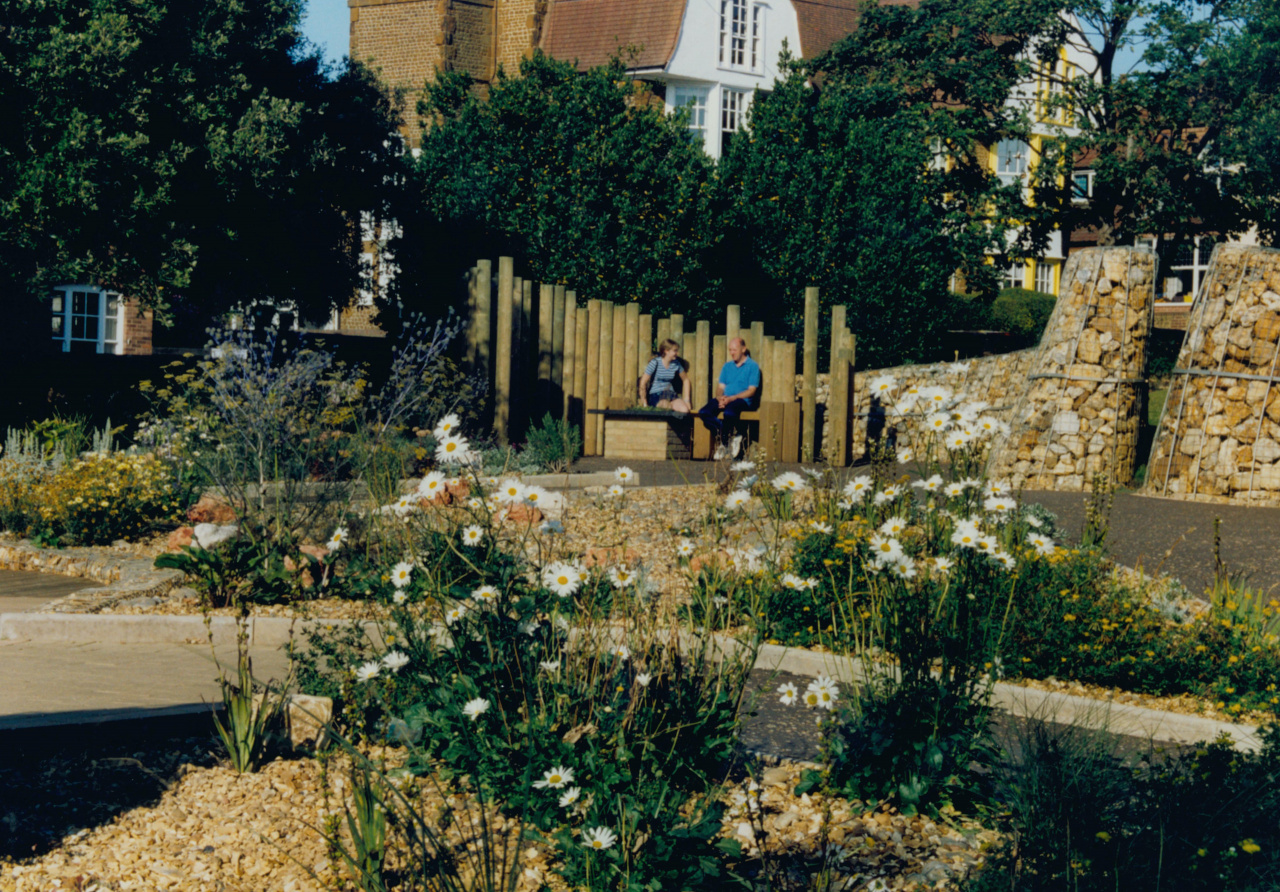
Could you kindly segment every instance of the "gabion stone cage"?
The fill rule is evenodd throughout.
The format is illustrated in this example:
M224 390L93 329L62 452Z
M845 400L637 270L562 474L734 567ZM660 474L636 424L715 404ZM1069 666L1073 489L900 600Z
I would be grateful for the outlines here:
M1280 505L1280 325L1280 250L1219 244L1215 250L1202 288L1196 299L1152 448L1144 493L1190 500Z
M1065 265L1059 297L1030 370L1027 386L1011 415L1011 433L993 445L988 471L993 479L1008 480L1015 489L1089 491L1098 473L1121 485L1130 481L1134 473L1144 390L1144 372L1153 303L1156 259L1150 250L1127 248L1088 248L1072 254Z

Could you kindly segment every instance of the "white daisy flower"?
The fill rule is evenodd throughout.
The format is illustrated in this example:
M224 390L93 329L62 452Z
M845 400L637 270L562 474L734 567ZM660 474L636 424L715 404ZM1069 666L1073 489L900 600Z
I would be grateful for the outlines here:
M745 508L749 504L751 497L749 491L738 489L732 492L726 497L724 505L726 510L732 510Z
M609 575L611 582L615 589L622 590L636 583L637 574L629 569L625 565L609 569Z
M532 787L540 789L552 788L557 789L563 788L574 781L574 775L572 769L561 766L557 766L545 772L541 780L533 782Z
M636 674L635 680L641 687L647 687L652 679L652 675L645 672Z
M424 476L417 486L417 491L418 495L424 498L432 498L446 491L446 478L444 474L438 471L432 471Z
M1009 494L1010 488L1008 481L1000 481L990 480L986 486L986 494L990 496L1005 496Z
M834 710L838 696L838 684L828 676L819 676L807 686L805 697L805 701L808 706L830 710Z
M847 483L843 490L844 495L855 502L865 498L873 492L874 486L872 478L866 475L861 475L854 478Z
M943 573L950 571L953 567L954 563L951 559L941 556L932 558L932 567L936 572Z
M360 682L367 682L377 677L380 673L382 668L382 663L375 661L370 661L360 665L355 671L356 680Z
M810 527L816 532L824 534L828 534L832 532L832 528L831 525L823 522L815 521L810 521Z
M970 521L962 521L957 523L954 531L951 536L951 542L956 545L967 548L977 548L977 544L982 535L976 524Z
M399 562L394 566L391 576L391 581L396 588L403 588L409 584L414 567L412 563L406 562Z
M956 430L948 433L945 441L948 449L952 451L960 450L966 448L973 441L974 437L971 431L967 430Z
M404 604L407 600L408 595L404 590L400 589L394 592L392 597L395 604L399 605Z
M625 645L619 645L611 650L611 653L622 661L626 661L631 655L630 649Z
M606 492L606 496L613 498L621 497L625 494L625 490L622 484L615 483L609 486Z
M446 611L445 618L447 625L452 625L461 620L466 614L466 606L459 604Z
M605 827L597 826L584 831L582 837L582 843L585 847L595 850L604 850L610 848L616 843L617 837L613 831Z
M630 482L635 479L635 474L629 467L621 466L615 470L614 475L617 481L624 484Z
M571 596L577 591L582 581L583 573L576 567L566 563L558 562L547 566L543 572L543 583L551 591L561 597Z
M789 491L796 492L803 491L807 486L804 479L800 474L793 472L784 472L773 479L772 484L775 489L779 491Z
M978 537L974 544L974 548L978 551L990 555L994 555L998 549L998 541L992 537L986 535Z
M515 504L524 501L526 487L516 479L507 479L502 481L497 490L498 497L502 503L509 504Z
M731 471L740 472L749 471L755 469L756 463L749 460L742 460L734 463L730 468Z
M449 434L439 439L435 455L436 461L443 463L467 463L470 459L470 451L468 441L461 436Z
M963 495L965 488L962 483L948 483L944 489L946 495L951 498L955 498Z
M1031 528L1038 529L1042 528L1043 524L1041 520L1033 515L1027 513L1023 515L1023 519Z
M450 413L438 420L433 430L433 436L439 440L451 435L455 433L460 426L460 420L457 414Z
M571 787L560 796L558 802L561 807L567 807L573 804L580 798L581 790L579 787Z
M681 557L691 557L695 551L694 543L688 539L681 539L677 546L677 554Z
M1010 570L1014 569L1016 565L1016 560L1009 554L995 549L991 555L991 557L1005 569Z
M869 540L871 551L875 557L887 560L895 560L903 554L901 543L890 535L873 534Z
M390 651L382 658L382 665L393 672L397 672L410 663L410 657L402 652L398 651Z
M936 474L926 479L918 480L913 482L912 486L923 490L927 492L933 492L938 490L942 487L943 481L940 475Z
M540 525L539 530L542 534L547 535L563 534L565 529L561 521L557 520L547 520Z
M1016 503L1011 499L1004 497L992 496L984 499L984 509L992 514L1005 515L1016 509Z
M896 459L899 464L907 464L914 460L914 451L909 447L904 447L898 451Z
M329 552L333 552L339 549L348 540L348 531L346 527L339 526L333 533L326 543L326 547Z
M780 695L780 701L782 705L791 705L795 703L798 698L798 692L796 686L791 683L782 684L777 690Z
M526 487L523 499L526 503L532 505L545 504L548 500L549 492L543 488L535 485L530 485Z
M462 532L461 538L464 545L471 546L478 546L483 539L484 535L483 529L477 525L468 525Z
M807 476L814 480L821 480L824 476L824 471L810 468L802 468L802 472Z
M1040 555L1050 555L1054 553L1055 549L1055 545L1052 539L1039 533L1029 533L1026 540Z
M897 560L891 562L888 568L891 574L904 579L909 579L913 578L917 575L916 564L910 557L904 554L900 556Z
M882 398L892 395L896 390L898 386L896 379L891 376L879 376L871 380L869 387L869 391L873 396L877 396Z
M906 529L908 525L907 521L903 518L896 516L891 516L884 521L879 528L880 532L888 536L897 536L902 534Z
M494 601L498 598L498 590L492 585L483 585L472 591L471 596L472 599L482 603L490 603Z
M556 661L542 661L538 664L542 670L551 673L558 671L561 664L557 659Z
M475 698L467 702L464 706L462 712L466 716L474 722L480 715L488 711L490 707L490 703L487 699L481 698Z

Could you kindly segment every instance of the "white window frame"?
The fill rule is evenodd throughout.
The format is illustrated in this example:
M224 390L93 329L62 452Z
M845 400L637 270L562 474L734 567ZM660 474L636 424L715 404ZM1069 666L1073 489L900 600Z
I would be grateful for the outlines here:
M723 69L756 73L763 73L765 64L765 36L767 4L754 3L749 0L720 0L720 28L718 66Z
M722 156L726 143L725 134L735 134L744 129L747 112L750 106L752 91L728 88L722 88L720 106L720 150Z
M999 140L996 146L996 168L997 176L1006 184L1022 181L1028 170L1031 148L1027 141L1009 138Z
M1003 275L1002 280L1004 284L1003 288L1016 288L1025 289L1026 285L1026 265L1022 262L1010 262Z
M1199 292L1200 285L1207 274L1213 249L1217 245L1217 240L1210 240L1203 236L1195 236L1189 246L1190 250L1190 264L1175 264L1170 261L1169 268L1170 272L1191 272L1191 290L1185 294L1184 300L1193 299ZM1185 293L1180 292L1180 297Z
M689 109L689 115L688 128L692 137L698 139L705 145L707 135L706 120L709 95L707 89L684 87L673 87L671 92L672 100L671 104L673 111L678 109L685 108Z
M70 352L73 343L92 344L96 353L122 355L124 347L125 297L118 292L91 285L58 285L52 289L51 308L54 342L60 344L63 352ZM81 337L74 336L76 318L84 320L80 325ZM94 299L97 308L89 313L87 306L90 294ZM92 319L93 336L86 336ZM76 312L77 300L82 308L82 312Z
M1035 291L1056 296L1054 264L1042 258L1036 261L1034 279Z

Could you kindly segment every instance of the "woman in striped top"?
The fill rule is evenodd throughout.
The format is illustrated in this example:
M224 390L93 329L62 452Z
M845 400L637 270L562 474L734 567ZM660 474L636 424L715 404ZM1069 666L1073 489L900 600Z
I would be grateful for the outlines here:
M690 384L683 360L679 356L679 344L671 339L666 339L660 344L658 354L646 366L639 382L639 393L641 404L686 413L690 412Z

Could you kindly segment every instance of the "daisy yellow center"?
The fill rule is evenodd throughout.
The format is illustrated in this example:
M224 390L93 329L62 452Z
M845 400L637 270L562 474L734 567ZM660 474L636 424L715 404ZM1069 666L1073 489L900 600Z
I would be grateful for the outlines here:
M450 452L454 451L457 447L457 443L450 443L446 445L446 451Z
M598 849L603 848L603 843L598 839L594 839L591 844L593 848Z
M562 575L557 578L557 583L561 585L566 585L570 582L567 576Z

